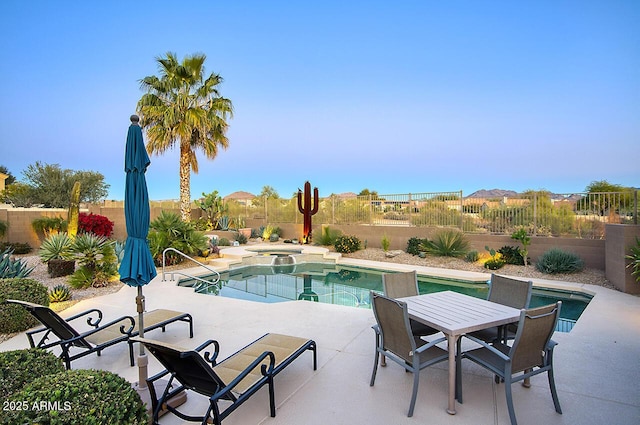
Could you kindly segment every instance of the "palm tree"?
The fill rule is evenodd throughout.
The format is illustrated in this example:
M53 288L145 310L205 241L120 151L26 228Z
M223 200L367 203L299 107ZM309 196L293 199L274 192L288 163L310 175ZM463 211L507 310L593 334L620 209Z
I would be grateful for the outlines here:
M203 53L186 56L181 64L174 53L168 52L165 57L156 58L159 68L159 76L148 76L141 80L141 89L148 91L140 99L137 106L142 125L147 134L147 149L150 154L162 154L176 145L179 141L180 157L179 177L180 181L180 206L181 218L185 221L190 221L191 202L190 193L190 174L198 172L197 150L201 149L208 159L215 159L219 147L226 149L229 143L226 134L228 127L226 120L234 115L231 101L220 96L218 89L223 80L221 76L213 73L205 78L204 62L206 57Z

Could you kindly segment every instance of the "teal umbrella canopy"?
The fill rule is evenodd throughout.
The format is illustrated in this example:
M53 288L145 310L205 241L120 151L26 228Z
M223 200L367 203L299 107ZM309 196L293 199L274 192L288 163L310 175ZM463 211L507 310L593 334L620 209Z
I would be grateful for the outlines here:
M145 148L141 129L138 123L138 117L134 115L131 119L132 123L129 128L126 142L125 163L126 180L125 189L125 215L127 234L124 255L119 268L120 280L130 286L137 287L145 285L151 281L157 274L147 239L150 221L150 213L149 200L145 175L146 170L151 162Z

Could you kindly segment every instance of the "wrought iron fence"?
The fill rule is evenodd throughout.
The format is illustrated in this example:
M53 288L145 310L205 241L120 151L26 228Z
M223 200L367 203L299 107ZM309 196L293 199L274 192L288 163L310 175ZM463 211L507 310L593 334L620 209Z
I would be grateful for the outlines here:
M604 223L637 224L639 190L630 190L622 192L554 194L542 191L509 197L489 198L478 198L464 197L462 191L358 196L332 196L320 199L319 211L313 216L314 223L337 224L356 224L376 226L451 227L469 233L510 234L516 229L524 227L530 235L545 236L559 236L598 239L604 237ZM296 196L289 199L257 198L250 200L235 200L226 202L229 216L264 220L264 224L293 223L302 223L302 215L298 212Z

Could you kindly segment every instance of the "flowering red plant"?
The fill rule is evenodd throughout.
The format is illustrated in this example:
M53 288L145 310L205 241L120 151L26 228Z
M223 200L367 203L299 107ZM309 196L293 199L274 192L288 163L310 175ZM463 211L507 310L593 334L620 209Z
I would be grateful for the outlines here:
M104 216L91 213L89 214L83 213L79 213L79 230L86 233L92 233L99 236L110 237L113 231L114 223Z

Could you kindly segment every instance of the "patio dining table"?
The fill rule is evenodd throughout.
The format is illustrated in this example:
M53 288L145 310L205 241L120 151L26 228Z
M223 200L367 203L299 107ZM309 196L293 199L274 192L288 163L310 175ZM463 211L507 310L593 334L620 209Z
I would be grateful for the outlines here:
M456 363L455 358L457 341L464 334L475 331L516 322L519 320L520 310L500 304L451 291L433 293L401 298L407 305L409 317L414 320L442 331L447 339L449 395L447 412L452 415L456 413L455 408L455 383Z

